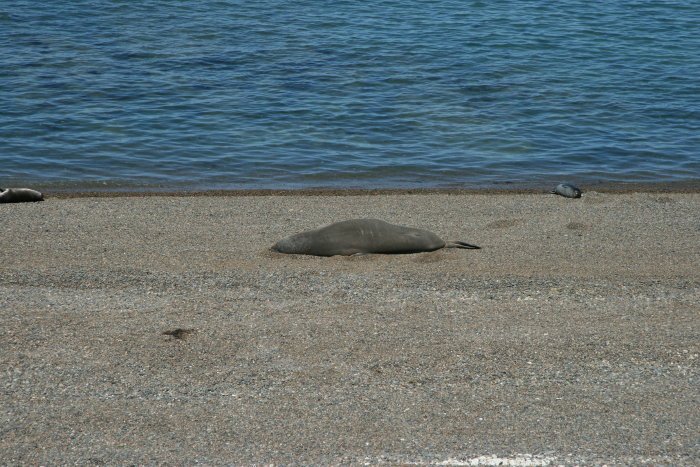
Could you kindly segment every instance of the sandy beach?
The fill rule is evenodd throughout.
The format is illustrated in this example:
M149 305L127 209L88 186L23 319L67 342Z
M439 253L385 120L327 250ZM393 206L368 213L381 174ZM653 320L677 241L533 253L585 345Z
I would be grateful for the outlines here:
M0 463L8 465L259 464L622 465L697 465L700 461L700 193L605 193L593 191L576 200L540 193L221 196L50 197L42 203L0 204L0 317L1 418ZM482 250L440 250L430 253L327 258L276 254L268 247L286 235L344 219L370 217L431 230L443 238L478 244Z

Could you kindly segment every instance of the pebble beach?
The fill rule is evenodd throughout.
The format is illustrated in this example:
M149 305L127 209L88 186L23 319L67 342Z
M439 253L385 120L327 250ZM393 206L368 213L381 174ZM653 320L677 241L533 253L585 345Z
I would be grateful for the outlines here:
M286 194L243 196L115 196L49 197L42 203L0 204L0 355L2 432L0 458L6 465L263 465L696 465L700 460L700 339L700 193L612 192L587 191L579 200L541 193L474 193ZM286 235L351 218L374 218L433 231L444 239L479 244L481 250L440 250L428 253L325 258L274 253L268 247Z

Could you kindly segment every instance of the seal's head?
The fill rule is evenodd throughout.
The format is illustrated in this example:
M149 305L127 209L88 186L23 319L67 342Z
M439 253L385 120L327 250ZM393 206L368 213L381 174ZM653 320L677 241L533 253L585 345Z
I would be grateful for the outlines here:
M293 254L302 254L309 249L312 243L308 235L294 234L284 238L275 243L271 248L271 250L282 253Z

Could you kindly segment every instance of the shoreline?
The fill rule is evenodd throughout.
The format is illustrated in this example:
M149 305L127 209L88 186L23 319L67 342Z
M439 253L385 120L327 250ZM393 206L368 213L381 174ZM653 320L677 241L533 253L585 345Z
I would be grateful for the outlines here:
M521 184L502 183L492 187L466 188L337 188L317 187L301 189L250 189L178 190L166 188L162 189L145 188L141 190L131 188L103 190L93 190L81 188L74 190L67 190L52 188L38 189L52 197L60 199L92 197L120 197L153 196L183 197L192 196L351 196L374 195L422 195L435 194L458 195L487 195L502 194L509 195L546 193L556 185L544 188ZM700 193L700 180L681 182L621 182L577 185L585 192L595 192L611 194L638 193Z

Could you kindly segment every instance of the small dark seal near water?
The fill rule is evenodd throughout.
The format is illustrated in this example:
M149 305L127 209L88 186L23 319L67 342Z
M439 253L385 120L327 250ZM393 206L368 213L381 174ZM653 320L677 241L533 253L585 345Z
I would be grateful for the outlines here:
M44 200L42 193L28 188L12 188L4 189L0 188L0 203L34 202Z
M313 230L291 235L282 239L272 246L273 251L290 254L301 254L321 256L375 254L404 254L434 251L443 248L479 249L481 247L458 241L444 241L432 232L426 230L396 225L377 219L353 219L339 222Z
M566 183L563 183L556 186L550 193L560 195L569 198L581 198L582 191L574 185Z

